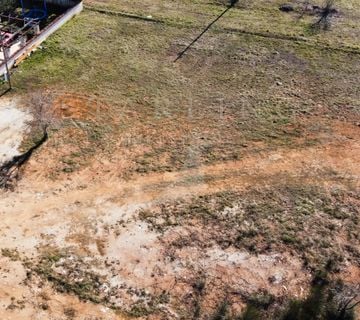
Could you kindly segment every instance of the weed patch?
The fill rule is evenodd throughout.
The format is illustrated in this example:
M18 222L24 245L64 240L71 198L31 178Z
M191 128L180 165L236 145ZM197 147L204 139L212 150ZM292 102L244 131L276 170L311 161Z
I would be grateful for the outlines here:
M180 235L172 244L177 247L192 245L203 247L218 245L224 248L232 246L255 253L262 253L274 251L290 251L297 254L303 261L304 265L314 270L323 265L328 264L333 272L337 270L345 260L356 262L359 256L357 248L360 240L355 231L358 227L359 198L356 193L341 191L328 192L315 187L295 185L288 185L240 193L226 192L186 199L160 204L154 209L141 211L139 215L141 219L149 223L151 227L159 232L164 233L176 227L199 228L202 237L188 241ZM345 237L344 243L340 244L339 239ZM334 215L334 211L344 213Z

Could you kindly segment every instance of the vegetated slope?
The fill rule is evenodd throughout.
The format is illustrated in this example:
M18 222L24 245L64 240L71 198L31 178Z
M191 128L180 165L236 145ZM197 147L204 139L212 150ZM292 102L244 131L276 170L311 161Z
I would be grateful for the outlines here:
M15 192L3 194L0 203L2 219L0 224L2 249L1 267L5 276L1 294L4 307L1 311L7 317L23 319L36 315L41 319L69 319L141 317L145 319L235 319L243 317L278 319L330 318L348 301L356 296L359 280L359 142L360 72L359 55L351 51L357 46L339 19L349 26L357 22L348 9L350 2L339 2L340 16L329 31L315 35L298 33L314 18L309 16L303 22L278 11L278 2L245 3L226 17L177 63L172 63L177 54L199 31L198 27L223 8L218 4L198 3L198 15L194 16L193 3L181 2L171 4L111 2L104 4L114 10L156 15L167 23L153 23L87 10L62 29L16 71L14 81L18 95L45 89L53 95L55 114L61 121L60 127L49 131L49 141L30 160ZM303 36L308 40L298 41L285 37L263 36L266 28L273 34ZM276 12L278 20L266 20L270 12ZM228 29L244 27L245 33ZM350 318L352 309L345 312Z

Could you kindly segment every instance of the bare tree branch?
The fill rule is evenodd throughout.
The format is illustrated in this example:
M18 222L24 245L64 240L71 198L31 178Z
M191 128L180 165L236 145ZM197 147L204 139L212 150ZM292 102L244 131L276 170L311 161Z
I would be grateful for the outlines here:
M14 157L10 160L4 163L0 168L0 188L11 189L14 187L14 183L20 178L20 170L25 163L29 160L35 150L48 140L48 128L55 125L58 122L53 109L53 100L51 95L46 93L36 92L30 96L30 100L26 100L26 104L29 108L33 119L28 123L32 128L33 130L40 129L42 137L27 151L20 155Z
M331 24L330 18L337 12L337 11L334 6L336 1L337 0L326 0L324 7L320 9L320 17L312 26L312 28L317 29L328 30Z

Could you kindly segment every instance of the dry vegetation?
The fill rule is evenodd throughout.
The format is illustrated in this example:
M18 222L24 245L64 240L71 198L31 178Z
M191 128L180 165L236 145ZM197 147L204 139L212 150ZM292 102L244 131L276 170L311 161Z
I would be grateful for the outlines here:
M51 93L50 121L56 125L48 127L49 141L32 155L14 192L3 193L0 202L1 273L5 276L0 282L1 313L10 319L30 319L36 314L39 319L212 319L355 319L359 317L360 263L359 213L360 139L360 87L359 8L353 0L338 0L328 30L313 30L312 24L319 20L323 2L289 1L294 11L284 12L278 9L282 1L241 1L183 57L174 65L174 57L223 9L224 1L117 1L89 0L83 13L61 29L17 69L13 77L16 95L23 96L31 92ZM39 129L35 127L23 143L24 152L38 139ZM50 118L41 116L46 125Z
M344 261L356 263L360 259L358 226L359 222L358 209L359 198L357 194L352 192L348 194L341 190L334 190L328 195L317 188L294 185L278 186L269 187L244 193L220 193L197 197L188 201L178 200L174 203L163 203L150 211L142 211L140 217L149 223L151 227L161 232L172 233L172 229L186 227L183 235L181 231L170 245L180 249L186 246L196 245L200 248L206 248L217 245L224 249L234 246L239 249L244 249L255 254L263 254L271 252L280 252L290 250L301 258L305 267L315 271L325 266L332 271L339 271ZM199 229L202 236L198 239ZM343 236L342 242L338 241Z

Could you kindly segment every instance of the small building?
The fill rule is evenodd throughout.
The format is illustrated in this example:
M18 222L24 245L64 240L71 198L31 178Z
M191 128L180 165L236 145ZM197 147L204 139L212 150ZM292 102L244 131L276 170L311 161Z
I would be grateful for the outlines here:
M7 75L7 71L18 64L24 59L52 34L67 22L74 16L80 13L83 7L82 0L12 0L3 9L0 13L0 75Z

